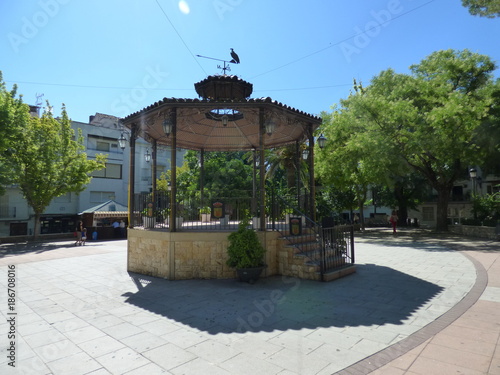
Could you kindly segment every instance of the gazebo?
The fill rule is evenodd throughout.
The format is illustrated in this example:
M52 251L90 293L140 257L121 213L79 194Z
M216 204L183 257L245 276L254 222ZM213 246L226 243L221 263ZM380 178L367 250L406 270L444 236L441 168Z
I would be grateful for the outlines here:
M315 138L313 134L321 123L321 118L301 111L269 98L250 98L253 90L252 84L236 76L223 74L210 76L194 85L200 99L165 98L123 119L123 124L130 132L129 221L129 270L170 278L191 278L185 275L179 276L179 270L173 272L174 264L186 254L168 255L170 259L164 259L170 270L157 271L158 265L144 264L150 262L151 253L147 261L141 260L144 256L145 247L143 239L135 241L133 233L142 238L149 235L159 240L158 248L181 242L188 247L185 241L196 241L196 235L207 240L209 233L189 233L189 240L176 226L176 201L177 191L176 172L177 148L200 151L200 168L203 175L204 152L217 151L255 151L259 156L260 160L264 160L264 150L292 144L300 145L307 143L309 170L308 206L307 213L313 220L315 215L314 149ZM156 176L156 149L158 145L168 146L171 150L171 166L170 217L168 230L142 230L140 234L134 228L134 221L135 139L140 136L152 145L153 176ZM265 217L266 197L264 176L266 171L264 163L260 163L259 196L259 233L267 232ZM212 272L193 273L190 277L228 277L232 271ZM220 237L218 251L225 247L227 233ZM157 189L153 181L153 195ZM271 274L280 272L270 269ZM196 249L200 247L197 241ZM142 250L137 252L139 246Z

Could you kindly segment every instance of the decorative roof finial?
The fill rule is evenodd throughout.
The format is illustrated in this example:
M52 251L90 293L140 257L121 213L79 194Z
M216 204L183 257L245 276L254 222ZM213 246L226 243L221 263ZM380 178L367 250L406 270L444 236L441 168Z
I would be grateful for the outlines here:
M200 55L195 55L198 57L210 59L218 61L222 61L224 63L222 67L220 66L222 65L217 65L217 68L222 70L222 71L225 76L227 71L230 73L231 69L229 65L231 63L235 64L239 64L240 62L239 56L234 52L233 48L229 49L231 50L230 54L232 59L230 61L226 60L209 57Z

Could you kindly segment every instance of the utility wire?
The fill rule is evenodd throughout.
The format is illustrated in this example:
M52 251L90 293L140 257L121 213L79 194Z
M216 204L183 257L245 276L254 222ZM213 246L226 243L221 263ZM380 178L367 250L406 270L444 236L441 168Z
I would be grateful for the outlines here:
M208 74L202 66L198 60L192 52L180 34L177 30L165 11L164 10L161 6L158 0L155 0L158 6L178 36L190 54L205 74L208 75Z
M51 86L71 87L82 88L108 89L132 90L138 87L109 86L85 85L72 84L52 83L37 82L23 81L15 81L9 80L5 83L22 84L44 85ZM194 89L169 88L148 88L148 90L156 90L163 91L167 90L180 91L190 91Z
M378 25L359 33L353 35L335 43L294 60L270 70L252 77L250 79L256 78L288 66L312 56L322 52L326 50L374 29L426 6L435 1L436 0L431 0L408 11L394 17L387 21L378 24ZM51 83L31 82L14 81L10 80L4 82L9 83L44 85L67 87L91 88L104 89L134 89L129 87L100 86ZM208 74L191 51L157 0L155 0L164 15L186 48L205 74ZM305 90L328 88L347 86L353 86L350 82L349 84L342 84L317 87L294 88L282 89L273 89L267 90L261 89L257 91L282 91ZM193 89L151 88L149 90L157 90L190 91Z
M37 82L23 81L17 81L7 80L6 83L19 84L45 85L50 86L72 87L79 88L106 89L110 89L131 90L138 87L109 86L83 85L72 84L52 83ZM346 86L352 86L352 83L348 84L344 84L330 85L311 87L293 88L271 89L263 89L255 90L256 92L263 91L269 92L270 91L289 91L308 90L330 88ZM165 91L191 91L194 89L180 88L148 88L148 90Z
M401 17L417 10L435 1L436 0L431 0L419 6L401 14L394 17L389 20L380 23L364 31L350 36L340 41L336 42L318 50L282 65L257 75L249 78L251 79L256 78L270 73L300 61L329 49L340 44L379 27Z

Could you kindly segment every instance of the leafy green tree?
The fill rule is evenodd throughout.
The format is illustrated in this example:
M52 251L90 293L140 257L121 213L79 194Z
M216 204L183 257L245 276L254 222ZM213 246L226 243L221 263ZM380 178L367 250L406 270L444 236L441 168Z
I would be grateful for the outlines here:
M362 229L364 226L364 208L371 185L384 185L388 183L388 171L394 160L391 156L390 146L380 134L369 132L369 121L363 118L357 107L351 105L363 99L365 94L361 86L355 86L355 93L345 100L341 100L341 108L337 109L331 114L323 113L323 130L328 140L326 147L322 150L318 150L316 160L317 164L316 169L323 185L331 185L340 191L354 195L360 215Z
M388 170L395 175L401 174L405 168L409 168L422 176L438 193L437 230L447 230L447 209L452 187L457 179L469 165L480 164L487 154L475 144L476 130L487 116L492 102L491 95L494 87L491 73L496 67L489 57L467 51L444 50L433 53L419 64L411 66L411 74L397 74L391 69L381 72L361 94L352 95L341 103L341 108L334 113L332 122L328 129L334 136L338 128L352 127L351 132L345 131L337 139L336 147L348 151L343 153L348 160L343 159L339 151L332 149L322 170L325 176L330 175L326 169L341 163L352 173L355 160L362 160L366 172L365 181L378 184L381 178L386 178ZM337 160L329 163L333 156Z
M13 182L14 175L14 171L12 167L12 149L11 145L12 141L22 136L21 129L26 128L30 120L29 110L29 106L23 103L21 98L16 98L17 88L15 85L9 93L6 88L2 78L2 74L0 71L0 195L5 192L4 186Z
M204 184L205 197L213 196L220 197L250 197L252 188L252 166L244 159L245 152L206 152L204 159ZM186 199L199 198L200 194L201 169L199 163L199 154L194 151L188 151L185 156L183 166L177 169L177 191L179 199ZM160 178L157 185L159 189L167 189L170 178L170 171L166 172Z
M477 16L492 18L500 16L500 0L462 0L462 5L468 8L470 13L473 15L479 15Z
M93 171L104 168L106 156L98 155L95 160L89 160L84 152L83 138L80 130L76 138L64 106L63 106L61 119L55 119L50 112L45 112L41 118L31 117L23 125L23 129L17 128L18 133L22 131L22 136L10 140L11 160L11 167L14 172L14 182L18 184L26 200L35 213L35 225L34 236L38 236L40 225L40 216L54 198L70 192L82 192L91 179L90 175Z

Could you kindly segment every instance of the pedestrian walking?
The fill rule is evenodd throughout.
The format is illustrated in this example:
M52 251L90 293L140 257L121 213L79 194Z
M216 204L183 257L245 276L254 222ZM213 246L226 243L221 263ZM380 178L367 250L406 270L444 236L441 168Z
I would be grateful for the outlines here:
M75 246L77 246L81 245L82 241L83 226L83 222L81 221L80 220L77 224L77 226L75 231L76 235L76 239Z
M389 220L392 226L393 230L393 234L396 234L396 230L398 218L396 211L392 211L392 213Z

